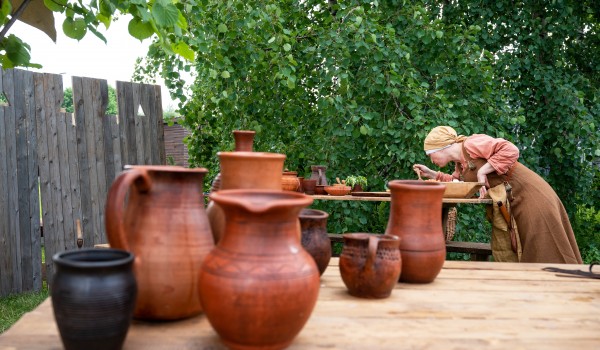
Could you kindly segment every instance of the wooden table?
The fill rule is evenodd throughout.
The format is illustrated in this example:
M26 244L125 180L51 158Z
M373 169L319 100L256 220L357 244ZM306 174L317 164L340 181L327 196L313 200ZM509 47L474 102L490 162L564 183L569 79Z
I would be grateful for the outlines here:
M398 284L389 298L378 300L358 299L348 294L339 274L338 259L334 257L321 279L321 288L317 304L308 322L289 349L567 349L600 349L600 280L572 277L562 277L552 272L541 271L542 267L549 266L587 271L587 265L564 265L447 261L437 279L431 284ZM133 322L123 349L225 349L204 315L182 321L162 323ZM53 318L51 303L49 299L21 319L10 329L0 336L0 349L61 349L61 344Z

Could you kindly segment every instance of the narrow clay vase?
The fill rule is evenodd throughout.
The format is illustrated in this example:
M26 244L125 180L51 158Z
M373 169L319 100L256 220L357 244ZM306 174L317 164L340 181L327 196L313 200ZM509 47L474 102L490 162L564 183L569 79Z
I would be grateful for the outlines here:
M314 209L303 209L300 213L299 217L301 228L301 241L302 245L313 258L315 261L318 267L321 276L326 269L332 256L331 241L327 233L327 221L329 214L323 211Z
M130 252L114 249L83 249L58 253L53 256L53 261L56 267L51 290L54 317L65 349L69 350L88 349L121 349L124 342L132 319L137 291L136 282L132 269L134 257Z
M113 183L108 194L105 216L107 236L111 247L132 251L135 255L134 271L138 284L139 290L134 317L145 320L175 320L199 314L202 310L197 292L197 276L203 259L214 246L209 224L204 207L202 185L204 176L208 171L203 168L193 169L171 166L126 166L127 170L121 173Z
M314 195L315 193L317 179L304 179L302 182L303 188L305 193L309 195Z
M257 132L250 130L233 130L234 140L234 150L240 152L253 152L254 137ZM221 185L221 175L222 174L218 173L213 180L210 192L214 192L219 190Z
M400 281L411 283L428 283L433 281L441 270L446 256L446 249L441 220L442 203L445 186L441 183L413 180L395 180L388 183L391 193L391 202L389 218L385 234L395 235L401 238L400 247L402 258L402 270Z
M399 248L400 240L397 236L361 233L343 234L344 243L339 262L340 273L343 281L351 295L363 298L385 298L389 297L400 276L402 264Z
M327 186L328 184L326 176L326 171L327 167L323 165L312 165L311 167L311 171L312 171L310 179L316 179L317 181L317 186Z
M199 276L199 293L207 319L226 345L233 349L281 349L288 346L305 325L316 303L319 290L319 272L313 259L302 247L297 235L298 214L302 208L311 204L313 199L303 194L278 190L274 191L264 190L221 190L209 196L224 210L226 221L224 235L216 247L206 258Z
M221 190L230 189L263 189L282 190L282 176L284 161L286 157L284 154L256 152L219 152L218 154L220 161L220 174ZM225 224L225 218L222 209L215 203L211 200L207 206L207 213L215 244L219 241L222 235Z

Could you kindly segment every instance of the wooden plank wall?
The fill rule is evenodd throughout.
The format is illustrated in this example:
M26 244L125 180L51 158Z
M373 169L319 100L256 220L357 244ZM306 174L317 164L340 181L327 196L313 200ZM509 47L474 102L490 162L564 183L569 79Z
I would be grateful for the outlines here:
M117 82L117 97L119 116L105 115L108 99L107 80L77 77L72 79L74 114L62 112L61 105L64 98L62 76L18 70L1 70L0 85L8 103L0 108L0 199L0 296L40 289L42 284L41 271L40 204L41 200L44 233L45 269L50 283L53 272L52 255L61 251L77 249L77 220L81 222L84 248L107 242L104 227L104 206L108 189L125 164L166 164L160 86L122 82Z
M165 151L168 164L172 159L172 165L187 167L189 166L188 158L189 159L187 148L183 141L185 137L191 134L191 132L182 126L176 123L170 125L164 124Z

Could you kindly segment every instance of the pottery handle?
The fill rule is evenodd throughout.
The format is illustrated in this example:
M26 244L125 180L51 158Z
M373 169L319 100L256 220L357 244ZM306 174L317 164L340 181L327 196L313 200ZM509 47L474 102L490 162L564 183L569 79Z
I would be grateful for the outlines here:
M378 237L374 235L369 235L367 258L365 264L364 270L366 271L370 271L374 269L374 266L377 254L377 250L379 241Z
M318 169L318 174L319 176L317 181L317 185L322 185L322 170L320 169Z
M106 203L105 212L105 218L106 232L111 248L130 250L127 239L124 227L124 219L123 214L125 211L124 204L127 193L135 182L136 188L141 192L148 192L151 186L151 181L146 171L134 168L123 172L115 179L109 191Z

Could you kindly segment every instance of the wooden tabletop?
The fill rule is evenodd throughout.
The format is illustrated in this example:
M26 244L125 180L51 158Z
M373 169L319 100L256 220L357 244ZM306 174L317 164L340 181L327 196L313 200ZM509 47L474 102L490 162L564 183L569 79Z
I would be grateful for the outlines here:
M310 195L313 199L326 200L358 201L391 201L391 198L388 196L360 196L346 195L342 196L324 195ZM443 198L443 204L489 204L493 203L491 199L487 198L486 199L472 198Z
M338 259L334 257L321 279L321 289L317 304L308 322L289 349L541 349L600 349L600 279L557 276L554 272L541 271L543 267L550 266L587 271L588 265L561 265L447 261L437 279L431 284L398 284L389 298L378 300L358 299L348 294L339 274ZM225 349L204 315L182 321L162 323L133 322L123 349ZM49 298L0 336L0 349L61 349L61 344L53 317Z

